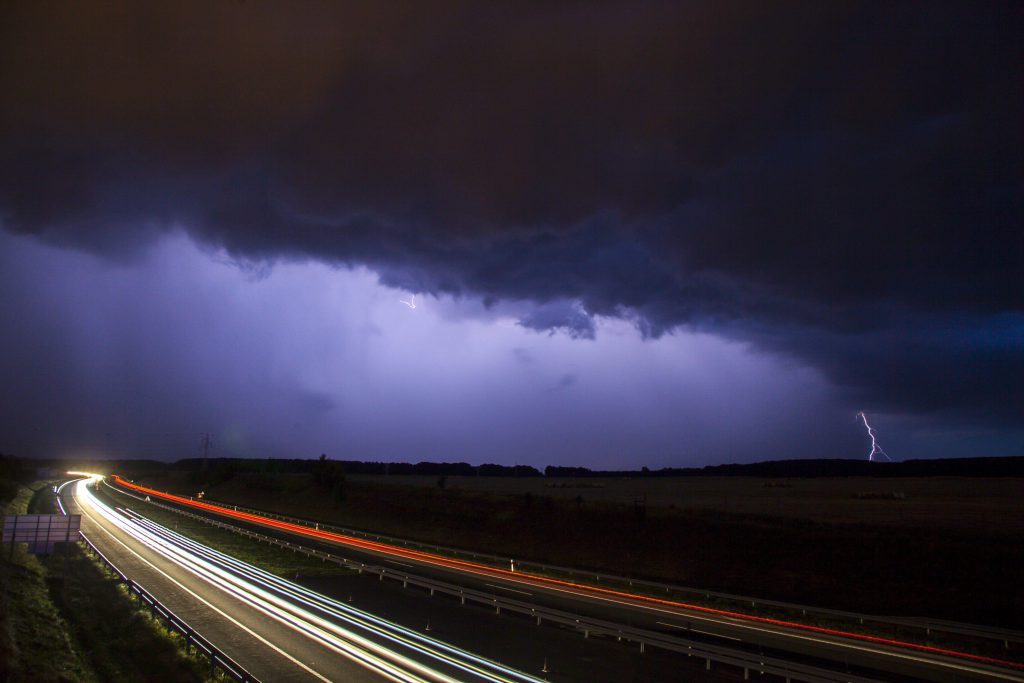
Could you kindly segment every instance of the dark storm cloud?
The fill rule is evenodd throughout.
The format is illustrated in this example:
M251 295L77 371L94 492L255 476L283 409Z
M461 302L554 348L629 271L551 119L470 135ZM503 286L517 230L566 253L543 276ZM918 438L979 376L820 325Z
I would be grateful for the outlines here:
M368 265L396 288L536 302L520 324L592 338L594 315L627 317L651 337L684 325L710 330L809 360L849 391L850 399L899 411L947 411L1016 419L1008 377L1019 370L1024 261L1022 178L1022 8L1016 3L604 3L519 4L429 3L288 8L239 4L51 8L38 3L8 4L1 24L0 213L6 229L123 258L174 225L245 260L298 255Z
M554 332L561 331L576 339L593 339L595 335L595 326L593 320L577 303L561 301L549 303L538 306L522 318L518 323L522 326L533 330Z

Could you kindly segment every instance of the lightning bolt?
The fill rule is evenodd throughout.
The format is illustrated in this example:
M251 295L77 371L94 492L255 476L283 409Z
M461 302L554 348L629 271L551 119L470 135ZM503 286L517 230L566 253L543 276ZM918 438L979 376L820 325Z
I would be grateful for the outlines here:
M878 445L875 433L873 429L868 422L864 412L862 410L856 414L863 422L868 432L871 442L872 447L869 456L869 461L874 461L876 455L881 454L888 462L893 462L892 458Z

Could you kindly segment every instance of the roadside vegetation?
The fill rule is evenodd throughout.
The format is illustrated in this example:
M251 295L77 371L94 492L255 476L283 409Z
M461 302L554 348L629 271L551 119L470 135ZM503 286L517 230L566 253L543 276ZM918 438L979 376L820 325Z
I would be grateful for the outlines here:
M137 681L162 681L186 683L221 682L222 676L210 677L206 659L185 653L184 642L134 605L125 589L106 569L84 553L79 542L68 545L60 544L51 556L28 555L23 544L3 545L0 552L0 680L10 683L133 683ZM52 481L27 481L16 459L0 455L0 510L4 515L53 512Z
M0 609L0 679L12 683L80 681L87 682L100 681L89 664L85 649L75 638L72 631L51 598L48 569L37 557L26 553L24 545L16 544L13 549L5 544L0 552L0 579L2 586ZM11 497L3 504L3 515L27 513L30 502L38 490L48 488L44 482L21 483L7 478L2 490Z
M87 661L98 680L106 682L157 681L201 682L215 679L209 678L209 666L204 657L186 654L184 640L176 633L168 630L157 620L137 608L130 595L118 579L75 544L67 559L59 552L48 557L45 563L50 576L51 596L67 623L74 638L82 647Z

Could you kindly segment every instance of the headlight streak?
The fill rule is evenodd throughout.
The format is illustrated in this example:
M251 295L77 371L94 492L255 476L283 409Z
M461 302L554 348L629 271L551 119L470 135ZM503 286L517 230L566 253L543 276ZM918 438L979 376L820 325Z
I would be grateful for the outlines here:
M317 626L298 619L291 614L283 611L261 598L259 590L246 590L223 579L216 570L204 567L149 533L139 529L129 520L115 512L92 496L83 483L78 486L78 495L102 516L124 532L171 561L271 618L319 642L345 657L391 680L401 683L426 683L426 679L421 678L360 648L349 640L331 636ZM450 683L450 679L431 677L444 683ZM425 668L413 662L413 670L420 670Z
M453 666L495 682L503 682L509 679L492 676L486 669L495 669L499 675L511 676L514 680L535 683L538 679L495 662L452 646L327 597L203 545L163 527L129 510L124 510L135 522L184 546L194 553L244 575L248 578L317 610L365 628L381 627L400 635L380 634L389 640L431 656L443 659ZM457 661L456 656L473 662L478 666L470 666Z
M62 515L67 516L67 513L63 505L60 497L63 490L66 486L74 482L79 481L78 479L74 479L63 482L60 486L58 486L55 492L56 494L56 501Z
M324 597L208 548L134 515L130 518L113 510L97 499L82 481L77 489L81 499L125 533L189 571L271 617L393 680L419 683L428 680L451 683L459 680L442 673L307 611L277 594L283 594L301 603L419 654L470 674L472 679L502 683L520 681L540 683L538 679L458 649Z
M1024 669L1022 663L943 648L761 616L653 597L552 578L519 571L515 572L481 564L409 549L282 521L190 499L130 483L114 474L114 481L121 486L189 506L207 510L223 515L279 528L297 534L334 542L386 555L402 557L441 567L500 578L518 583L568 592L588 597L611 601L622 600L633 606L657 605L715 615L743 622L752 622L883 645L1017 669ZM884 654L900 654L893 651L874 650Z

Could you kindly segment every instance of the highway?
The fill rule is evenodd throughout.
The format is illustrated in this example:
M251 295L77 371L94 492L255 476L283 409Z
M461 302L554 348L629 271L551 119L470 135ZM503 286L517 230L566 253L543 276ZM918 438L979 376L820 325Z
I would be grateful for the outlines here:
M540 679L470 653L322 595L258 569L188 539L128 511L109 506L91 492L85 478L73 485L67 512L82 514L82 533L120 569L262 681L399 681L411 683L474 681L498 683L539 683Z
M719 644L773 656L785 656L851 674L888 681L907 680L955 682L964 681L1024 681L1024 667L1019 663L840 631L648 597L617 590L493 567L254 515L152 490L115 479L116 485L203 514L230 519L232 524L299 539L307 546L343 550L348 557L404 569L413 575L457 583L469 589L484 591L668 635L681 635L691 640Z

